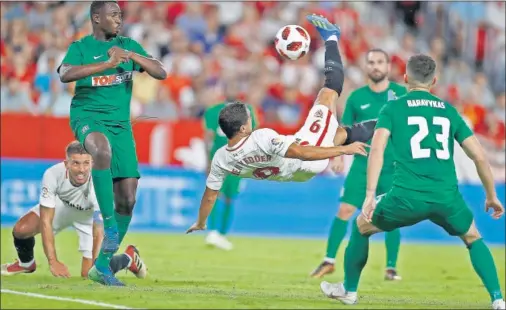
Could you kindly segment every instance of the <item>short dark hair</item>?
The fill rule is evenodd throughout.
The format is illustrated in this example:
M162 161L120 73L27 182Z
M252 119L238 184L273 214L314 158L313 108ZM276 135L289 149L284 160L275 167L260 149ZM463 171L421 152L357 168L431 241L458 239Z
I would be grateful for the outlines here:
M90 17L91 19L93 14L98 14L100 9L107 3L116 3L117 5L117 1L109 0L111 1L93 1L90 6Z
M373 49L369 49L366 54L366 58L368 58L370 53L377 52L377 53L381 53L385 56L387 64L388 63L390 63L390 58L387 52L384 50L380 48L371 48Z
M74 154L88 154L83 145L78 141L74 140L67 145L66 150L66 154L67 158Z
M246 125L249 117L247 108L245 104L238 101L227 105L220 111L219 118L219 125L222 131L224 132L228 139L230 139L236 135L240 130L241 126Z
M433 58L427 55L422 54L418 54L410 57L407 63L406 68L406 72L411 82L423 84L429 84L433 79L435 74L436 68L436 63Z

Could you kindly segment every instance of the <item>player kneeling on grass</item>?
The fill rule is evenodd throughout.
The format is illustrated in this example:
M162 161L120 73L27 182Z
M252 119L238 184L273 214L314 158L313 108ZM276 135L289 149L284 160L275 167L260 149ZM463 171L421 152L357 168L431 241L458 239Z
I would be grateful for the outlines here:
M103 227L92 181L90 177L92 158L77 140L69 144L66 149L66 158L64 162L56 164L45 171L43 178L39 204L28 211L15 225L13 231L14 244L19 258L13 263L1 265L1 275L12 275L22 273L31 273L37 270L34 255L35 235L41 233L43 246L52 274L57 277L69 277L70 274L66 265L59 261L56 252L54 236L65 228L73 226L77 232L79 239L79 250L82 254L81 276L86 277L100 248L103 237ZM147 269L134 246L129 245L123 254L115 255L110 262L111 268L114 272L127 268L138 277L142 278L146 276Z
M344 75L342 61L339 53L337 41L340 35L339 29L322 17L312 15L307 17L317 28L325 42L325 85L320 91L314 105L310 111L303 127L293 136L286 136L280 135L271 129L261 129L252 131L252 121L250 112L246 105L241 103L233 103L226 106L219 112L219 126L227 137L228 143L217 151L212 161L209 175L207 179L205 191L201 202L199 216L197 222L188 229L187 233L198 230L206 229L206 222L216 200L226 176L230 174L245 178L250 178L262 180L305 182L309 180L326 169L331 158L345 154L355 154L366 155L366 144L356 141L367 141L371 138L376 121L357 124L352 127L339 127L337 120L333 116L330 109L342 91Z
M504 209L496 194L493 176L485 152L463 119L454 107L429 92L435 81L436 63L431 57L424 55L415 55L408 60L405 79L409 90L408 94L390 102L380 113L373 139L367 167L367 191L361 214L356 219L344 259L345 278L344 283L331 284L325 281L321 283L321 289L327 297L338 299L345 304L353 304L357 302L357 292L360 275L367 261L370 236L381 231L391 231L398 228L412 225L425 220L429 220L446 230L448 234L460 237L468 248L472 265L490 295L493 309L505 309L505 303L501 291L493 258L476 227L472 213L459 191L453 158L454 142L456 140L475 164L477 170L486 192L485 211L493 210L492 218L498 219L503 215ZM396 164L392 189L385 194L375 197L380 172L382 168L385 148L390 138L396 157Z

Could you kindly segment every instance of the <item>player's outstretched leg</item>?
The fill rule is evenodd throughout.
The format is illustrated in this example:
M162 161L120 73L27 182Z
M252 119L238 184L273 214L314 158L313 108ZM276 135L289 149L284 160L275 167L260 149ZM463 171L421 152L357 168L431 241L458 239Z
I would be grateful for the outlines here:
M327 297L340 300L344 304L354 304L358 302L357 293L358 285L361 273L366 264L368 258L369 242L369 236L365 236L360 233L358 226L357 221L366 221L359 216L353 223L352 235L351 235L350 240L345 252L344 264L345 274L345 278L344 283L331 284L331 283L324 281L321 283L320 287L322 291Z
M385 274L385 280L393 281L397 280L397 281L402 279L400 275L399 276L396 269L396 265L400 246L401 237L399 228L394 230L385 233L385 237L386 255L387 262Z
M501 292L497 271L493 258L489 249L481 237L473 221L468 232L463 236L461 238L467 246L472 264L475 271L480 278L490 296L492 303L492 309L505 309L506 305Z

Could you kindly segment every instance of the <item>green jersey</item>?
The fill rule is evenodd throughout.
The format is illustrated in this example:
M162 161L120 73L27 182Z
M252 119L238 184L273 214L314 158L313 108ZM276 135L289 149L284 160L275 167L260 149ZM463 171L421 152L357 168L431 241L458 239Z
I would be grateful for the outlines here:
M440 202L453 197L458 185L453 157L454 147L454 138L459 144L474 134L454 107L426 91L411 91L406 95L391 102L383 108L378 119L377 128L387 128L391 133L390 139L396 155L396 163L393 184L393 190L409 197L427 201Z
M390 82L388 88L382 92L375 92L367 85L357 89L351 93L347 101L341 122L344 126L350 126L356 123L377 118L381 109L390 101L406 94L406 88L398 83ZM391 143L388 143L385 153L384 160L383 172L389 173L393 173L394 154L391 147ZM361 156L354 156L354 165L360 165L366 168L367 162L367 157Z
M133 77L133 72L136 71L142 72L142 68L131 60L126 63L122 63L118 66L76 81L75 94L71 102L70 113L70 119L79 119L92 118L96 120L126 122L130 121L130 102L132 93ZM100 41L95 39L92 35L88 35L74 42L70 45L62 63L75 66L88 65L106 61L109 57L107 51L112 47L117 46L123 49L131 51L143 56L149 57L147 53L139 43L127 37L118 36L109 41Z
M209 159L212 159L216 151L222 147L227 144L227 138L219 126L218 120L220 111L226 106L227 102L223 102L216 105L210 107L206 109L203 120L205 130L213 132L213 141L210 150ZM251 115L252 119L252 124L254 130L257 125L256 115L251 105L247 105Z

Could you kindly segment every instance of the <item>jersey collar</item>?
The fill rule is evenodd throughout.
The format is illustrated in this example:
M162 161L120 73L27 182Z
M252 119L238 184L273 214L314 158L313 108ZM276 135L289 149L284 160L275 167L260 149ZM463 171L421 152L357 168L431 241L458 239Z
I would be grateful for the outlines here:
M247 136L242 139L235 145L231 147L228 147L227 145L226 149L227 151L232 152L237 150L242 147L247 140L250 136Z

